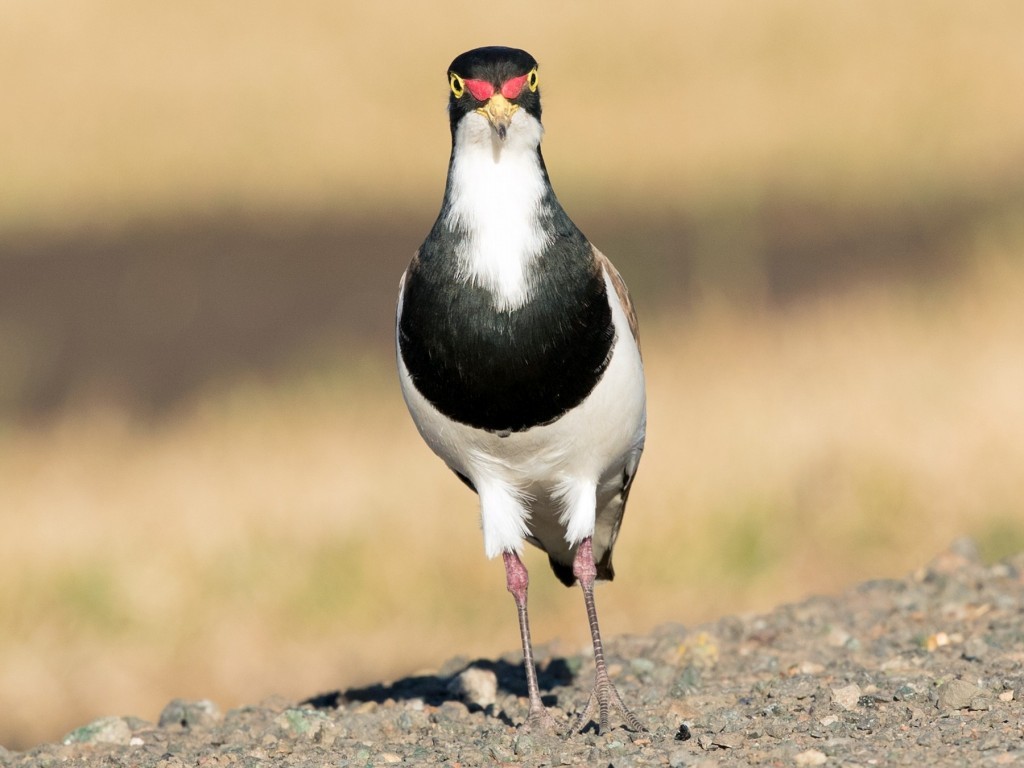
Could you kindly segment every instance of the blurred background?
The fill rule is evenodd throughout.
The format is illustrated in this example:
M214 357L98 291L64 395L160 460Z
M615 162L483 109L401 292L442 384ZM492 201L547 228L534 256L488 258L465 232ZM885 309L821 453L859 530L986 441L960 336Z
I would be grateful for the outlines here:
M961 534L974 536L989 559L1024 548L1024 13L1020 2L683 2L357 3L334 0L140 3L123 0L6 0L0 13L0 543L0 745L23 749L104 714L156 717L170 697L212 698L224 709L280 693L293 699L518 648L516 621L500 562L484 559L474 498L422 444L407 415L393 373L392 318L399 276L439 210L449 150L446 67L458 52L486 43L523 46L540 59L548 169L568 213L623 271L639 308L649 384L649 442L616 554L617 582L598 591L604 628L609 636L770 607L868 578L904 575ZM581 596L556 584L540 554L532 551L531 613L541 654L576 652L588 643Z

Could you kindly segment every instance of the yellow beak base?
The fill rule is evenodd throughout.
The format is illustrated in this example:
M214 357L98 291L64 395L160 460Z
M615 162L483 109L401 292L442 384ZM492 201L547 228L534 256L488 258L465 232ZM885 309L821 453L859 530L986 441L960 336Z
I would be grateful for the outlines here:
M478 108L476 112L486 117L497 134L500 140L504 141L513 116L518 109L518 105L510 103L501 93L497 93L488 100L485 106Z

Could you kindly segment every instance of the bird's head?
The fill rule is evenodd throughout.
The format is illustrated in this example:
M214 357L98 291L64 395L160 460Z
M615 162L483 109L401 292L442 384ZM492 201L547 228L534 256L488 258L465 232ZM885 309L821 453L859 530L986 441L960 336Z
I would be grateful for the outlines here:
M528 52L519 49L494 46L474 49L457 56L447 70L450 90L449 111L453 135L461 121L468 119L478 121L481 126L487 126L499 142L504 143L510 131L515 131L515 124L521 122L539 123L541 112L537 62Z

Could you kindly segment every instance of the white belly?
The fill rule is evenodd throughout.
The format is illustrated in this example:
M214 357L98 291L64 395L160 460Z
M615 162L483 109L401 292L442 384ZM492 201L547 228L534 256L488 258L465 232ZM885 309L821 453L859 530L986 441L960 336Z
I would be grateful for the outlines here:
M485 551L490 558L506 551L521 552L525 536L534 537L548 553L564 552L596 531L597 516L621 490L623 471L634 472L642 450L645 432L645 396L642 360L625 316L617 302L613 301L613 318L617 337L610 362L594 390L577 406L552 423L503 436L452 421L436 410L416 389L399 355L399 368L402 391L417 428L432 450L456 471L470 479L480 496ZM607 296L614 297L614 289L606 277ZM601 528L614 527L615 521L602 519Z

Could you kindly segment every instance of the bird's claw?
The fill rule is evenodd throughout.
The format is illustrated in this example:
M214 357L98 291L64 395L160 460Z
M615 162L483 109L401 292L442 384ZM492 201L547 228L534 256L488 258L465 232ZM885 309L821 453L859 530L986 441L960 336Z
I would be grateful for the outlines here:
M627 728L635 732L647 732L646 728L625 704L614 685L607 679L599 679L591 693L586 705L574 719L566 736L582 732L588 725L596 706L599 714L597 723L598 733L607 732L609 728L609 715L612 708L616 709L622 716Z

